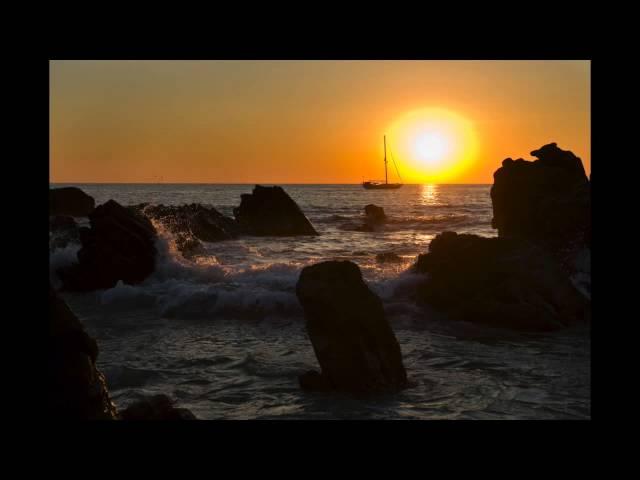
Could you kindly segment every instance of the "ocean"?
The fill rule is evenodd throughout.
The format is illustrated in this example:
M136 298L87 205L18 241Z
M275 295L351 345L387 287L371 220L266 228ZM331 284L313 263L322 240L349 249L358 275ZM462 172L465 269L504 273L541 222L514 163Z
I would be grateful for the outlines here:
M544 335L507 332L441 319L437 313L419 308L407 298L420 278L408 270L418 254L427 252L432 237L445 230L496 237L497 233L491 226L490 185L406 185L398 190L365 190L359 185L281 185L302 209L320 235L316 237L250 237L205 244L206 254L186 261L176 250L171 234L157 224L159 256L154 274L137 286L119 284L112 289L88 293L63 293L63 297L99 344L98 368L104 373L114 401L121 409L142 396L165 393L202 419L587 419L591 418L590 331L587 326ZM399 393L362 400L347 395L310 393L300 390L297 375L319 367L304 327L302 310L294 293L300 270L307 265L331 259L350 260L358 264L369 287L383 299L386 315L399 341L408 376L416 385ZM97 204L113 199L126 206L145 202L171 205L202 203L231 216L243 193L250 193L254 185L73 184L95 198ZM362 223L364 206L371 203L383 207L390 220L377 232L355 231ZM50 252L51 280L58 285L54 269L72 262L80 245L72 245ZM403 260L396 263L377 263L376 254L394 252Z

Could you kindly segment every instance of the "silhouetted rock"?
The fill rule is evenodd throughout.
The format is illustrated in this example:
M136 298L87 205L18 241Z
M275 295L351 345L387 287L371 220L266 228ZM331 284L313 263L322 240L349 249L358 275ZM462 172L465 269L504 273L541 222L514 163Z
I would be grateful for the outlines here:
M571 152L562 150L554 142L530 153L539 160L531 161L506 159L494 174L494 183L491 189L493 208L492 227L498 229L499 237L528 239L563 257L563 252L581 248L587 238L590 244L590 183L585 173L581 160Z
M365 213L367 220L373 223L380 223L386 220L386 216L383 208L377 206L373 204L369 204L365 206Z
M398 390L406 386L407 379L398 342L385 316L381 300L366 286L356 263L330 261L303 268L296 287L296 294L304 310L307 331L322 370L321 374L308 372L299 378L302 387L317 390L333 390L363 394Z
M141 282L154 271L156 252L155 242L156 238L156 231L148 219L122 206L112 199L94 209L90 216L91 229L84 227L79 230L82 247L77 254L78 263L58 270L58 274L63 283L63 288L67 290L87 291L114 287L120 279L127 284L136 284Z
M86 217L92 212L95 206L95 200L80 189L75 187L66 187L62 188L49 189L49 215L67 215L77 217Z
M149 218L160 223L169 231L174 234L177 248L186 256L198 253L203 249L200 241L213 242L238 238L240 231L239 226L235 220L222 214L212 207L207 207L196 203L188 205L174 206L141 204L133 207Z
M488 238L452 232L445 232L436 236L431 242L428 254L420 255L414 267L415 271L428 274L424 284L418 290L416 299L448 314L450 318L496 327L530 331L546 331L586 322L589 318L589 303L577 290L551 255L532 243L522 239Z
M123 420L149 420L153 421L160 420L197 420L194 414L187 409L183 408L176 408L173 402L168 396L160 394L145 398L135 402L130 405L125 409L120 411L120 418Z
M363 224L355 228L356 231L365 232L372 232L377 230L379 226L385 222L387 218L385 214L384 209L373 204L369 204L364 207L365 215L365 220Z
M49 218L50 240L49 244L51 250L58 248L63 248L72 243L79 243L79 233L78 226L73 217L69 216L54 216Z
M49 335L49 355L47 364L49 369L49 418L62 420L81 419L116 419L117 413L115 406L110 399L104 376L96 367L98 348L96 341L87 334L82 324L62 299L58 297L50 284L49 293L50 324Z
M196 203L188 205L176 206L152 205L143 209L143 213L149 217L162 223L173 233L183 233L188 232L201 241L214 242L237 238L239 231L239 226L235 220L225 216L212 207L207 207Z
M252 194L241 194L241 206L234 208L234 215L242 231L250 235L265 236L319 235L294 200L279 186L267 187L256 185L253 190Z
M402 257L401 257L396 254L392 252L385 252L376 255L376 261L379 263L402 263L403 261Z

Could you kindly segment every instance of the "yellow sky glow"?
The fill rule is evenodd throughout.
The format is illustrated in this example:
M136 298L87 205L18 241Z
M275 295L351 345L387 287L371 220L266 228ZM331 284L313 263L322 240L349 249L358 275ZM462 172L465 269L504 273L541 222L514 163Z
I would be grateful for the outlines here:
M530 151L552 141L579 156L590 174L590 61L50 61L50 181L58 183L112 182L169 183L351 183L384 178L383 135L387 136L390 181L397 180L392 154L404 183L492 183L492 174L506 157L530 159Z

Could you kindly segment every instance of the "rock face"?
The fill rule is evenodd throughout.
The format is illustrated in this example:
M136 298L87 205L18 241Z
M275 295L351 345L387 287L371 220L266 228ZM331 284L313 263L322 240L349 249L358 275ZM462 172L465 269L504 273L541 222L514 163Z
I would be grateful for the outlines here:
M530 242L521 239L489 238L451 232L444 232L435 237L430 245L428 254L420 255L414 267L415 271L428 274L426 282L417 292L418 300L446 313L451 318L496 327L528 331L547 331L587 322L590 314L588 302L577 290L552 256L544 250Z
M175 235L177 248L185 255L198 252L202 246L200 242L214 242L238 238L240 231L239 226L235 220L225 216L212 207L206 207L196 203L188 205L175 206L153 205L140 205L135 207L147 217L161 223L168 230Z
M49 218L50 240L50 250L67 247L66 246L71 243L75 243L79 242L79 231L78 226L73 217L69 216L54 216Z
M86 217L92 212L95 206L95 200L80 189L75 187L64 187L64 188L49 189L49 215L65 215L77 217Z
M117 418L117 411L109 396L104 376L96 367L98 352L96 341L87 334L81 322L71 311L63 300L58 297L50 285L49 292L50 320L49 371L50 418L63 420L80 419L102 419L109 420Z
M531 152L539 160L531 161L506 159L494 174L494 183L491 189L491 197L493 205L493 214L492 227L498 229L499 237L512 238L524 238L544 247L553 253L574 248L576 243L582 244L587 240L590 244L590 184L580 159L571 152L562 150L555 143L551 143Z
M140 283L153 272L155 266L156 246L155 248L156 231L148 219L131 211L111 199L104 204L97 207L90 215L91 229L85 227L80 229L80 239L82 246L77 255L78 263L57 271L65 290L86 291L114 287L120 279L127 284Z
M319 235L294 200L279 186L267 187L256 185L251 194L241 194L241 205L234 209L234 215L243 233L259 236L283 236L306 235Z
M132 404L125 409L120 411L120 418L123 420L149 420L153 421L162 420L197 420L194 414L187 409L183 408L176 408L173 401L167 396L160 394L140 400Z
M316 390L333 390L361 394L396 391L406 386L407 379L398 342L385 316L381 300L367 287L356 264L345 261L338 262L330 261L303 268L296 289L296 294L304 310L307 330L320 365L322 373L310 372L300 377L301 387Z

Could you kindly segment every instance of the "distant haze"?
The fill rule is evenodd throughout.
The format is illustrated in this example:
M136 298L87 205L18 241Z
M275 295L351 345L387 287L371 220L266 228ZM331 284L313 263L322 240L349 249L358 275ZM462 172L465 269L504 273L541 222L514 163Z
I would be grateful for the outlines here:
M382 138L396 120L411 111L427 108L444 108L465 118L473 127L477 141L473 162L449 181L457 183L493 183L493 174L505 157L530 159L530 151L552 141L579 156L590 174L590 61L50 61L50 181L60 183L114 182L217 183L354 183L383 177ZM417 172L405 182L424 180ZM397 158L401 172L404 158Z

